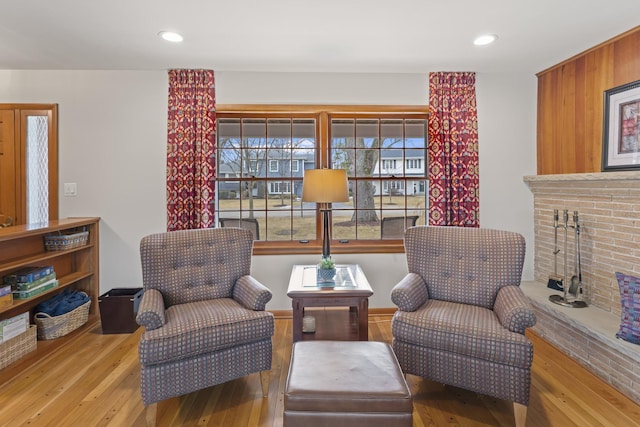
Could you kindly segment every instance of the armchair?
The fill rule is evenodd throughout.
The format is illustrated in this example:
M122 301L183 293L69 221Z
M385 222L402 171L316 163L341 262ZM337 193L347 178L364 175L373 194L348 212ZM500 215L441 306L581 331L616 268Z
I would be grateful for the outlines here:
M273 315L265 310L265 306L272 296L271 292L250 275L253 239L250 230L232 228L212 228L169 232L150 235L142 238L140 248L144 292L135 321L146 328L139 341L139 356L141 367L141 391L143 403L147 406L147 422L155 423L156 402L236 379L260 371L263 396L267 396L272 357Z
M382 218L381 225L381 235L382 239L401 239L404 235L405 229L416 225L416 223L419 217L417 214L412 216L388 217Z
M399 307L392 320L393 349L404 372L513 402L516 426L524 427L529 399L533 345L524 334L525 329L535 324L535 316L519 286L525 254L525 240L518 233L489 229L417 226L406 230L405 245L408 273L392 290L391 299Z
M234 227L246 229L251 231L253 236L253 240L260 240L260 228L259 224L257 220L253 218L218 218L221 227Z

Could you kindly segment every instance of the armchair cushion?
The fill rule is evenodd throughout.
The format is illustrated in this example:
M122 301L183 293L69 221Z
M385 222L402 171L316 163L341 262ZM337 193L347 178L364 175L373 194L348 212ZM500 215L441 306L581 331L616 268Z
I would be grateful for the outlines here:
M166 323L165 314L165 309L162 295L157 289L146 289L143 295L139 305L136 321L139 325L144 326L148 330L153 330L161 327Z
M256 310L258 311L265 310L266 304L271 300L272 294L268 288L267 288L251 276L246 275L239 278L233 289L233 299L237 301L250 310Z
M230 298L199 301L171 306L166 311L166 323L163 327L144 333L141 337L139 345L139 352L140 362L144 365L164 363L181 360L229 348L270 338L274 332L274 322L272 313L264 311L255 311L246 309L239 303Z
M514 285L501 288L498 293L494 306L494 310L501 324L510 331L524 334L526 328L533 326L536 322L536 317L527 300L522 290L517 286Z
M533 350L528 339L522 334L511 332L501 325L495 313L483 307L431 299L427 303L412 313L397 310L392 323L392 334L394 339L428 349L435 349L453 354L458 354L515 367L529 368L533 357Z
M409 312L415 311L419 307L423 305L428 299L428 292L423 279L417 273L409 273L392 289L391 296L392 302L398 306L399 310Z

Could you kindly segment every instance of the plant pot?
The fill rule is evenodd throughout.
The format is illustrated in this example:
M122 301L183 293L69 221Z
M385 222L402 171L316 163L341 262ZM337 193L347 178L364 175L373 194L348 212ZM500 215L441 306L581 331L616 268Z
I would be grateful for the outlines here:
M336 268L328 269L317 268L318 274L318 282L333 282L333 280L336 274Z

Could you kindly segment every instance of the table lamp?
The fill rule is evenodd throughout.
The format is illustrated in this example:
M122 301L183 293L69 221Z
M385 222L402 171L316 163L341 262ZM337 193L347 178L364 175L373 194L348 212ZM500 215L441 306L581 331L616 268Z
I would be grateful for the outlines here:
M329 203L338 202L347 202L349 199L347 175L346 170L340 169L313 169L305 171L303 179L302 201L321 203L321 211L323 215L323 251L322 258L330 258L330 247L329 216L330 212Z

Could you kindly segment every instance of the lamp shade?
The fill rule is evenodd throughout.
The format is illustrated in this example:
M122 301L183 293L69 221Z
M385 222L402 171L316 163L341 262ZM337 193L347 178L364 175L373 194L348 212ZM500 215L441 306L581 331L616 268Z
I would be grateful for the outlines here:
M340 169L311 169L304 172L302 196L302 201L322 203L345 202L349 200L347 176L346 170Z

